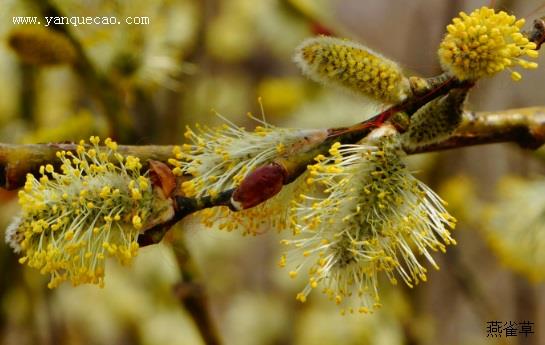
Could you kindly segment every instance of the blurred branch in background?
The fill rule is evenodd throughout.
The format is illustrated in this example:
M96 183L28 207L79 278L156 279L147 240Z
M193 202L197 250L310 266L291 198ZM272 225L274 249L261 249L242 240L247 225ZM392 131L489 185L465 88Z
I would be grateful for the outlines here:
M72 44L75 49L76 55L74 59L73 66L75 71L82 79L85 85L90 88L91 92L96 98L100 102L109 124L109 132L111 136L125 142L131 142L135 134L134 128L130 121L122 119L122 114L123 108L120 102L121 98L113 83L106 76L99 73L87 55L82 45L70 31L67 25L53 25L53 29L63 34ZM54 4L49 1L41 1L31 0L37 5L43 17L66 17Z
M484 319L499 317L495 306L485 292L482 285L477 276L469 265L464 262L463 259L457 251L451 251L449 254L449 265L446 267L463 294L471 301L471 305L484 321Z
M47 27L36 26L13 30L11 36L24 36L11 46L24 61L25 55L33 55L28 63L39 67L51 65L69 65L85 90L78 101L91 106L93 112L105 117L108 127L108 136L125 143L148 142L170 142L179 128L178 124L183 117L178 101L189 88L181 84L182 75L193 74L202 55L197 51L202 50L204 24L200 19L205 6L197 1L194 6L185 1L177 4L139 4L132 6L120 3L114 6L118 14L132 14L136 8L146 11L148 15L159 14L170 11L165 22L157 21L127 30L108 31L101 29L96 30L58 23L52 20ZM52 1L27 0L42 18L70 18L75 4L63 4ZM122 41L118 43L107 58L103 60L101 42L105 35L119 36ZM175 29L180 24L173 18L177 15L195 16L191 23L179 28L182 32L172 35L167 28ZM53 61L44 61L43 56L52 55ZM168 122L167 130L160 126ZM49 41L60 43L56 45Z
M36 126L34 117L36 101L36 68L29 64L24 63L20 63L21 74L22 84L20 92L20 106L21 118L30 126Z
M187 311L192 318L206 345L218 345L222 344L210 311L207 293L195 263L186 245L182 233L175 241L173 245L177 263L181 274L181 281L174 286L173 293Z

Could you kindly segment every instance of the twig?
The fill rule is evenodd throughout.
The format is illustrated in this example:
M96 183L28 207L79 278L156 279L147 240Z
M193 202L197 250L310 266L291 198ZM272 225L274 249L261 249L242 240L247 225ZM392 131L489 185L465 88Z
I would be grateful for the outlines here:
M419 148L415 150L407 150L409 154L437 151L485 144L505 142L514 142L525 148L536 149L545 143L545 107L531 107L493 112L465 112L461 125L451 138L439 143ZM25 145L0 143L0 187L8 189L17 189L24 184L26 173L36 173L41 165L58 162L55 153L62 150L75 151L76 144L37 144ZM172 146L152 145L142 146L120 145L118 150L121 154L137 156L143 161L154 160L165 162L172 157Z
M220 193L214 198L207 196L200 198L189 198L178 195L174 196L175 215L166 222L157 225L147 230L138 237L138 242L141 247L153 244L159 243L173 225L187 216L200 210L218 206L227 206L234 211L236 210L231 203L231 198L235 189L231 189Z

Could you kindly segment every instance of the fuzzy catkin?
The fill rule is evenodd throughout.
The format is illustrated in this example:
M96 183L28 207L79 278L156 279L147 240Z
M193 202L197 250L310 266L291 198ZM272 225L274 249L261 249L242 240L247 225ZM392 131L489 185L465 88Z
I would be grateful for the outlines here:
M403 162L398 133L388 124L375 130L358 144L342 144L338 142L332 145L328 157L320 155L315 158L316 164L309 166L308 191L303 192L290 209L290 222L293 232L293 237L282 242L291 248L281 257L280 265L293 267L289 274L293 278L300 273L308 278L308 284L295 298L304 303L312 290L317 288L346 310L353 311L352 296L359 312L367 313L380 306L378 276L385 274L394 285L399 277L410 287L426 280L427 270L419 260L418 255L425 257L434 267L438 267L430 253L438 250L445 251L446 245L455 243L450 234L455 225L455 219L446 212L441 199L427 186L413 177Z
M404 147L409 148L416 148L439 142L448 138L456 129L460 124L462 120L463 110L463 105L468 91L464 89L454 89L447 94L432 101L421 107L416 113L412 115L408 129L402 136L402 142Z
M374 98L387 103L395 103L404 100L410 91L410 85L398 65L365 47L353 42L336 38L322 36L309 39L303 42L296 50L294 59L305 75L315 81L325 84L332 84L354 92Z
M147 172L141 173L142 165L137 157L120 155L117 151L117 144L108 138L104 143L107 147L99 146L99 137L90 137L92 147L86 148L83 141L77 146L76 153L63 151L56 152L62 164L57 172L51 164L40 167L40 178L28 173L25 185L19 193L20 214L7 229L6 240L15 252L24 254L18 262L40 270L41 274L50 274L49 288L54 288L64 281L70 281L73 285L88 284L104 285L105 261L107 257L114 257L122 264L129 264L137 254L139 246L137 240L140 233L164 215L173 213L171 202L155 191Z
M521 58L527 56L531 58L538 58L538 53L535 43L530 41L521 31L525 23L524 19L517 20L515 16L510 15L503 11L496 12L492 8L483 7L468 14L460 12L459 17L453 19L452 24L447 26L447 33L440 45L438 55L443 70L460 80L476 80L483 77L489 77L508 68L511 72L511 76L514 81L522 79L521 73L510 70L517 65L526 69L537 69L537 63L527 61Z

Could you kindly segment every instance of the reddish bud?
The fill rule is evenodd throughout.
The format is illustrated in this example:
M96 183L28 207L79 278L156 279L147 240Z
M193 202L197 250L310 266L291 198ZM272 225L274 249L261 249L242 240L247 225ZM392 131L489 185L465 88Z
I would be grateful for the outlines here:
M258 168L247 176L233 194L232 199L232 203L239 209L245 209L253 207L275 196L282 188L287 175L285 169L280 165L274 163Z
M176 180L174 175L169 167L163 163L158 161L151 160L149 161L150 173L150 178L154 186L161 188L163 192L165 197L170 197L172 193L176 186Z
M311 23L311 30L314 35L333 36L334 36L333 31L323 24L317 21Z

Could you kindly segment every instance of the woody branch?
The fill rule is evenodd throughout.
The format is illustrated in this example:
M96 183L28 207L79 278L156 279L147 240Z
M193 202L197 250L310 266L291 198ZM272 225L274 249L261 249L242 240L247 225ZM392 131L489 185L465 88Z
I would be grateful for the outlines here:
M493 112L479 112L465 111L461 125L457 131L448 139L439 143L419 148L415 150L408 150L407 154L414 154L479 145L495 143L515 143L525 148L536 149L545 144L545 107L531 107ZM11 190L21 187L24 184L26 173L36 173L41 165L48 164L54 164L57 160L55 155L57 151L75 151L77 144L63 144L52 143L48 144L32 144L28 145L10 144L0 144L0 187ZM120 145L118 150L122 154L138 157L142 161L155 160L165 162L172 156L172 146L154 145L139 146L133 145Z

